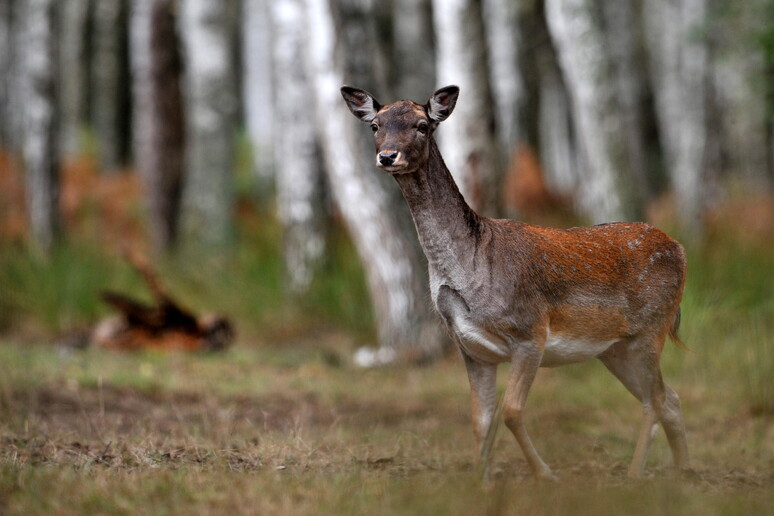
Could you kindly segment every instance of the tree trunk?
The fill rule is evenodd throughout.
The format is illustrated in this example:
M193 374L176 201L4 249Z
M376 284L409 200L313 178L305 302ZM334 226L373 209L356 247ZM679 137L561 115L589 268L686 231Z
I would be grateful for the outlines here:
M431 4L429 0L393 0L393 52L392 89L398 98L413 100L423 104L436 88Z
M707 164L710 149L708 144L709 50L706 38L700 36L700 29L705 25L707 18L707 0L649 0L643 3L645 24L650 58L650 68L660 132L672 185L676 195L683 226L694 238L699 238L703 230L703 213L710 190L711 178Z
M525 97L525 89L519 65L519 55L521 44L521 37L519 29L519 3L508 0L483 0L483 15L489 60L490 79L492 87L498 138L500 145L500 161L505 163L509 160L514 149L523 139L519 125L519 113Z
M123 145L123 129L126 125L124 120L127 76L122 61L125 32L124 25L126 4L123 0L95 1L94 9L93 74L94 124L98 139L98 146L101 170L109 172L115 171L125 163L125 149Z
M309 71L314 91L314 104L322 149L333 194L363 263L375 311L380 348L375 351L359 351L355 358L359 365L378 365L411 355L428 357L438 354L444 342L437 322L431 317L420 275L409 258L412 254L411 244L404 238L398 222L391 216L387 194L377 179L370 161L361 160L360 147L355 136L356 124L340 96L339 88L344 82L344 60L337 45L335 27L328 0L305 0Z
M635 1L602 1L605 48L609 50L611 69L616 99L620 114L625 148L623 161L627 166L629 179L634 187L635 202L640 205L640 214L642 216L644 203L652 199L656 187L649 179L645 147L643 106L647 79L642 63L646 59L643 45L642 22L640 13L635 7Z
M273 119L274 89L272 78L272 30L269 11L272 4L269 0L244 0L243 7L242 24L243 93L244 97L246 126L252 147L254 174L262 188L274 182L274 166L273 141L277 133Z
M309 100L314 94L304 66L306 38L302 0L277 0L272 4L271 14L274 36L273 40L275 79L276 90L282 93L276 97L274 137L275 141L277 201L279 217L284 227L284 251L285 263L291 294L300 295L307 291L324 250L322 187L321 174L316 143L316 129L309 116Z
M60 146L64 155L73 155L80 151L82 126L84 122L88 69L85 52L89 0L58 0L61 17L61 35L58 50L60 62L67 65L60 67L60 134L62 139ZM103 1L98 4L113 4Z
M183 104L180 81L182 68L171 0L133 0L131 19L131 36L134 115L133 120L135 161L146 188L149 201L151 242L156 252L167 251L176 242L181 187L183 174L185 134Z
M16 112L12 98L16 78L15 67L16 60L15 55L14 26L14 0L0 0L0 149L7 152L16 147L14 136L16 132L14 118Z
M185 95L188 116L187 123L186 180L184 185L181 218L183 236L188 244L204 247L209 246L223 247L232 240L233 182L235 155L236 118L238 103L232 48L238 5L235 0L215 2L208 0L183 0L180 6L180 23L186 58Z
M580 178L584 175L582 164L572 129L572 119L568 95L556 62L551 55L545 55L549 50L544 50L538 58L539 80L538 89L538 123L540 154L546 181L550 191L569 198L573 198L579 186Z
M768 13L764 1L749 1L740 4L715 22L717 35L717 51L712 58L713 82L720 114L722 132L723 152L727 159L723 168L734 175L737 182L746 193L757 193L770 191L774 185L768 147L769 130L768 125L772 120L773 105L767 105L766 63L764 49L757 38L742 37L738 35L762 34L766 30L772 30L774 18L768 3ZM770 75L769 82L774 81Z
M582 179L578 193L580 209L595 223L617 220L635 220L641 218L643 212L642 193L638 192L633 181L632 167L626 141L621 99L618 94L613 59L609 52L603 27L603 15L597 3L590 0L546 0L546 16L550 33L556 47L560 64L571 99L576 134L583 154L586 174Z
M481 17L480 0L433 0L433 15L437 46L437 57L436 68L439 85L456 84L462 90L454 114L445 124L443 131L438 135L439 145L448 167L469 204L480 213L492 215L498 212L501 171L498 164L491 98L487 70L487 57Z
M19 47L22 66L22 92L24 115L23 155L26 174L26 198L31 237L36 247L44 252L50 251L60 231L58 127L56 96L57 63L56 54L57 28L56 4L53 0L25 0L19 20L23 25Z

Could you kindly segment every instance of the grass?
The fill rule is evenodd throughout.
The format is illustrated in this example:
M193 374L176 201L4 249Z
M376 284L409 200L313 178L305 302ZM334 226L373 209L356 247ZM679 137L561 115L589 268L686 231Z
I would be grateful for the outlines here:
M672 475L667 440L660 433L650 452L646 478L634 482L624 478L639 423L640 407L599 362L541 371L529 399L527 426L537 447L562 480L558 485L535 484L511 435L501 429L494 445L491 483L481 484L476 477L466 372L455 355L431 366L362 370L350 365L351 350L374 339L363 276L344 236L333 234L332 255L305 300L289 299L283 290L278 228L257 214L243 223L239 250L223 260L195 264L172 259L158 266L173 293L196 310L223 310L237 321L239 336L236 346L223 354L197 355L151 353L117 354L94 349L73 352L50 344L62 330L91 323L106 313L95 292L107 287L147 296L135 272L87 238L74 239L46 260L9 245L0 250L0 322L6 331L0 338L0 514L266 513L271 514L765 514L774 508L774 303L771 278L774 252L765 241L746 243L727 231L689 253L689 280L683 304L682 335L690 350L667 346L662 360L665 379L681 395L695 473L683 479Z

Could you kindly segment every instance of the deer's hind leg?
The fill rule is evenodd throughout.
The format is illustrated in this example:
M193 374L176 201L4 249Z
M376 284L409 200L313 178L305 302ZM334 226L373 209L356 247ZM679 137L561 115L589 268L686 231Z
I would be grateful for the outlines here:
M657 422L663 424L677 468L683 469L688 467L688 456L684 425L678 395L663 382L659 364L659 352L661 345L655 346L656 338L649 337L616 343L600 357L601 361L642 404L643 410L643 417L633 458L628 473L629 477L639 477L643 472L648 450L657 429Z

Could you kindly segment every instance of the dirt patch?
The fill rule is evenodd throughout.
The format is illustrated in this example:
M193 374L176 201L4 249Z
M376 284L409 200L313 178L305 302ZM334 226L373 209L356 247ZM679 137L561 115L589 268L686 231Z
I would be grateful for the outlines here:
M416 420L452 421L456 424L467 424L467 416L446 408L405 400L395 404L349 401L332 404L311 393L291 397L280 394L258 397L241 396L223 397L205 393L165 392L143 391L126 387L105 386L101 388L56 389L51 387L29 392L13 392L3 399L4 407L18 426L29 426L32 422L40 434L84 436L93 439L145 437L154 436L184 437L193 435L217 438L227 434L242 436L273 431L286 432L301 428L326 427L339 424L354 427L394 427Z
M280 471L326 471L356 468L364 473L402 477L467 472L474 474L476 466L467 450L467 442L459 444L466 450L446 450L431 441L425 454L398 449L387 453L358 452L355 444L329 449L326 444L302 444L314 449L275 450L266 445L266 441L278 440L301 429L319 428L323 433L342 427L364 435L378 426L397 433L440 424L468 431L468 417L447 407L403 400L394 404L365 402L328 403L315 394L223 397L205 393L177 393L144 391L126 387L105 386L101 388L56 389L51 387L29 392L13 392L2 399L3 410L13 422L0 426L0 463L23 465L61 465L79 468L135 469L160 468L223 468L235 471L273 470ZM598 449L588 449L581 458L551 465L562 481L623 485L633 482L626 477L627 464L617 460L597 444ZM728 490L766 490L774 486L774 471L746 470L714 464L711 468L701 467L680 476L680 480L708 492L722 492ZM494 456L490 469L492 481L532 481L532 474L515 450ZM644 481L670 481L678 475L669 468L648 467Z

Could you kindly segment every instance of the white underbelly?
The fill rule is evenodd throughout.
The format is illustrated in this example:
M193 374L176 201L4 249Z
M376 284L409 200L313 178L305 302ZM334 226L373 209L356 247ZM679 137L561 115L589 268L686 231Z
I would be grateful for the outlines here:
M602 341L588 340L568 337L561 335L552 335L549 329L541 363L541 367L554 367L568 364L584 362L592 359L598 356L608 349L617 340Z

